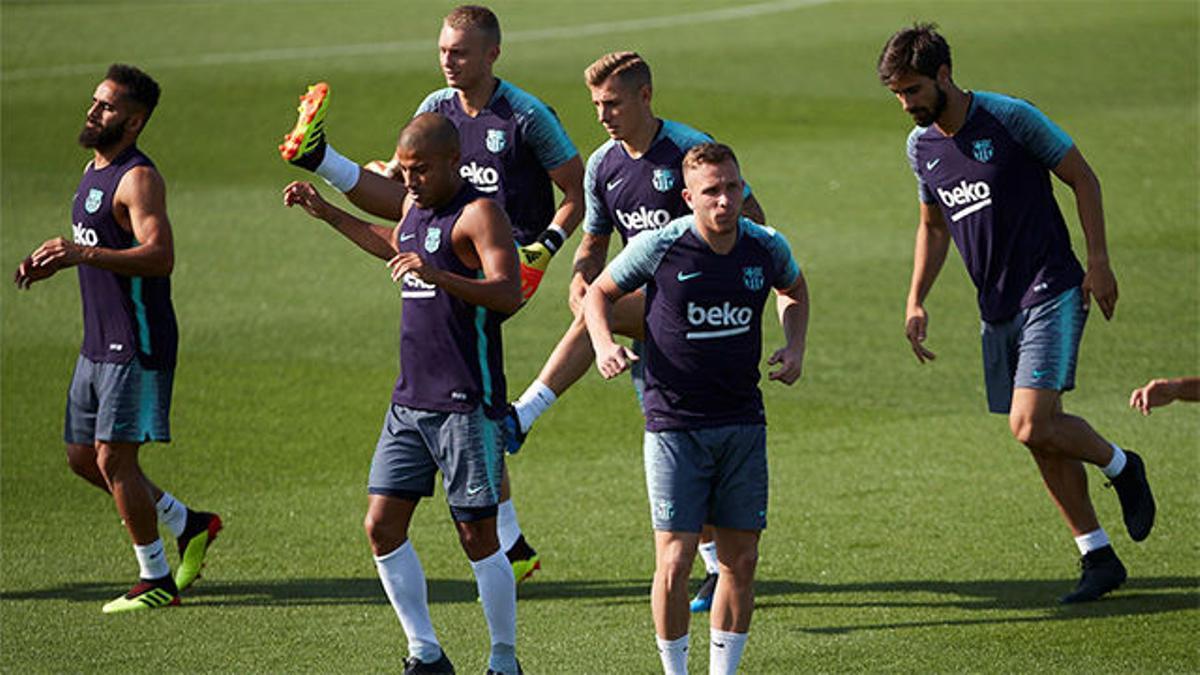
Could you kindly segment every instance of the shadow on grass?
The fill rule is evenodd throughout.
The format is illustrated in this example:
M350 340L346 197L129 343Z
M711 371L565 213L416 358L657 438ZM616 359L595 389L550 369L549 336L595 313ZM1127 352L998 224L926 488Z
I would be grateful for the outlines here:
M998 580L962 581L910 580L840 584L806 583L766 579L756 582L757 612L767 612L781 608L916 609L953 611L955 615L942 619L799 628L804 632L834 634L856 631L957 625L992 624L1069 620L1103 616L1153 614L1200 608L1200 577L1137 577L1100 602L1069 606L1058 605L1055 598L1071 589L1070 580ZM228 582L204 579L183 595L183 606L302 606L387 604L386 598L377 577L363 578L313 578ZM556 581L542 578L520 586L517 594L523 601L562 600L600 601L607 604L649 603L650 579ZM97 582L0 593L0 601L59 600L81 603L107 602L128 589L122 584ZM428 596L431 603L475 603L477 595L474 579L430 579ZM962 617L960 611L1014 611L1037 611L1027 616Z
M387 604L387 599L378 578L306 578L300 579L227 582L204 579L182 595L183 606L278 606ZM630 597L649 600L649 579L643 580L595 580L562 581L538 580L518 587L518 598L533 600L576 599L594 599L611 600ZM128 590L128 585L104 582L65 584L53 587L0 593L0 601L61 600L83 603L106 602ZM473 578L461 579L429 579L429 600L431 604L464 602L474 604L477 599L477 588Z
M1200 609L1200 578L1177 576L1134 578L1100 601L1075 605L1059 605L1056 599L1074 588L1072 580L986 580L955 582L951 581L900 581L826 585L765 580L756 584L756 612L781 608L917 609L953 611L953 615L944 618L798 628L804 632L822 634L841 634L859 631L948 626L1005 624L1071 620L1110 616L1145 615ZM1034 611L1038 613L1022 616L1003 615L981 618L963 617L960 611L1015 611ZM781 595L803 596L799 599L771 599ZM840 600L845 595L854 596L851 601Z

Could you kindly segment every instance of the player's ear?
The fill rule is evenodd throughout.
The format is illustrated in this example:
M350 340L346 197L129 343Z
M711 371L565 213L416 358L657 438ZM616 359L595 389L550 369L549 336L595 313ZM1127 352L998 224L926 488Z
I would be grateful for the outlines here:
M943 89L952 83L952 74L950 64L941 64L939 67L935 78L937 82Z
M639 89L639 95L644 104L649 105L652 98L652 86L648 84L643 84Z
M692 195L689 189L685 186L681 191L681 195L689 208L694 211L694 207L692 199Z

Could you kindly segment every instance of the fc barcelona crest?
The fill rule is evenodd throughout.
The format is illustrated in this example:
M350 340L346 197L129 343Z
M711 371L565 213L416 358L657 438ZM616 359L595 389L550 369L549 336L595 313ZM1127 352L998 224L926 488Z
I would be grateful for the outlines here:
M654 170L652 181L653 187L660 192L666 192L672 189L676 183L674 170L661 168Z
M973 141L973 153L974 157L977 161L986 163L993 157L994 151L991 139L981 139Z
M91 188L85 201L85 210L90 214L94 214L100 209L103 199L104 194L103 191L95 188Z
M488 129L485 141L486 148L492 153L497 154L501 152L506 148L507 142L506 132L502 129Z
M746 288L753 291L761 290L764 286L765 280L763 269L761 266L743 267L743 278Z
M441 241L441 229L428 229L424 242L424 247L427 252L432 253L436 252L439 249Z

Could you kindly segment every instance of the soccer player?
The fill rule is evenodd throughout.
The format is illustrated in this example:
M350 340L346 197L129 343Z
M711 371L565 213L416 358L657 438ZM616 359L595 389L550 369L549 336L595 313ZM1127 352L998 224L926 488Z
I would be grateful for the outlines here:
M365 527L382 583L407 635L409 654L404 673L454 672L433 630L428 608L426 579L407 533L418 500L433 494L435 473L440 470L451 513L464 551L471 562L491 638L489 672L516 674L516 603L514 574L497 538L496 520L503 463L503 443L498 420L506 406L500 323L521 304L518 264L509 220L498 204L459 178L460 138L452 122L435 112L416 115L400 134L396 153L408 194L396 228L370 224L326 203L309 183L294 182L285 188L283 201L325 221L369 254L387 260L393 279L402 285L401 368L370 469Z
M440 65L448 86L427 96L416 112L439 112L451 120L459 130L462 147L460 175L506 208L520 252L523 297L527 300L537 288L550 259L580 222L584 211L583 166L577 151L553 111L540 100L494 74L493 67L500 54L501 31L496 15L485 7L464 4L446 15L439 38ZM302 99L299 121L280 148L285 160L316 172L366 212L395 221L404 190L403 184L366 170L337 153L325 140L324 119L328 104L326 84L313 86ZM526 579L541 567L539 555L524 539L510 495L509 479L505 474L499 520L501 543L512 561L518 581ZM552 183L564 193L560 204L554 207ZM396 177L397 157L382 172Z
M656 549L656 567L652 589L652 609L662 665L666 673L686 673L689 622L687 582L703 522L714 524L721 575L711 612L710 673L735 673L742 655L753 610L753 584L759 536L766 525L767 479L765 412L758 384L762 342L762 314L770 288L776 289L777 307L787 344L772 354L767 363L780 365L768 378L790 385L801 376L808 319L807 286L785 240L778 233L741 216L744 186L735 156L726 145L707 143L692 147L682 159L684 198L695 214L639 236L598 276L585 295L583 311L601 375L611 380L640 358L613 338L613 310L625 295L645 286L644 353L645 470Z
M1152 379L1146 384L1132 392L1130 398L1130 407L1137 409L1147 416L1151 414L1152 408L1165 406L1177 400L1190 401L1194 402L1200 400L1200 377L1190 376L1168 379L1162 378Z
M576 251L569 299L575 318L532 383L511 408L505 420L510 453L518 451L532 425L589 367L594 357L579 305L589 286L606 264L611 236L615 229L624 245L635 236L660 227L690 211L681 194L680 164L685 151L712 138L682 123L657 118L652 109L652 78L649 66L636 52L620 51L601 56L584 71L598 120L611 138L594 151L588 160L585 178L586 216L583 238ZM622 298L614 308L614 332L641 340L645 294L639 289ZM710 606L718 569L715 544L707 527L700 549L707 573L693 604L694 611L706 611ZM742 214L761 224L766 222L761 207L747 188Z
M24 290L68 267L78 267L85 334L68 393L64 436L69 467L80 477L111 494L131 538L139 568L139 581L124 595L102 606L105 614L179 605L179 593L198 578L209 545L223 526L217 514L194 511L149 480L139 466L139 451L144 442L170 442L169 417L178 334L168 281L173 267L173 237L165 206L166 184L152 161L136 144L158 101L161 88L150 76L135 67L114 63L95 90L78 142L93 153L73 198L73 241L60 237L46 241L20 263L13 280ZM157 528L160 521L177 539L180 561L173 578Z
M1083 419L1063 412L1062 393L1073 388L1079 342L1090 302L1094 300L1107 320L1113 315L1118 294L1107 251L1099 182L1072 139L1032 104L998 93L962 91L952 79L950 47L933 25L918 24L895 33L885 45L878 62L878 75L917 123L907 140L907 154L918 183L920 208L905 330L915 356L921 364L936 357L925 345L928 322L925 302L953 238L976 286L982 321L982 349L989 411L1007 415L1013 436L1030 450L1050 494L1071 529L1082 558L1082 576L1075 590L1059 598L1063 604L1094 600L1122 585L1127 573L1099 522L1089 497L1084 462L1097 466L1116 488L1128 533L1135 542L1147 538L1154 523L1155 505L1141 457L1104 439ZM1074 256L1063 216L1053 195L1050 172L1072 189L1087 245L1086 272Z

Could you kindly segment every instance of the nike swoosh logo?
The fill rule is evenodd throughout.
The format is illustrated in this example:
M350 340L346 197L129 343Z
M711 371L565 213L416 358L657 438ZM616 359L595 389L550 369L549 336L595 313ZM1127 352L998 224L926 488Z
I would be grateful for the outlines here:
M479 485L467 488L466 492L468 496L472 496L479 493L488 487L485 483L481 485Z
M1040 379L1044 377L1048 374L1048 371L1044 370L1032 369L1032 376L1036 379Z
M622 177L606 183L606 188L610 191L614 189L621 184L625 179Z
M400 241L407 241L416 237L415 233L402 233L399 238Z
M689 280L700 276L703 273L698 271L689 273L679 272L677 275L677 280L680 282L684 282Z
M940 158L935 159L926 162L926 166L927 170L931 170L935 168L940 162Z

